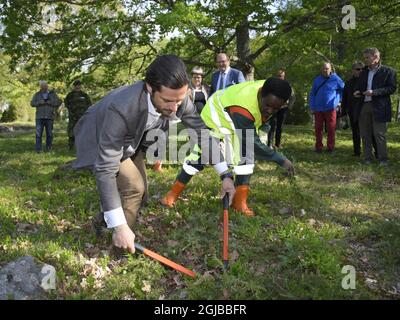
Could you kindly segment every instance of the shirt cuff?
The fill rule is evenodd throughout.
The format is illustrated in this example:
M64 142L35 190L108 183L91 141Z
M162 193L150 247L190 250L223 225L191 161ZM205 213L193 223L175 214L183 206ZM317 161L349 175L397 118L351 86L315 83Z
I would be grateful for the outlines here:
M199 170L190 165L185 162L183 164L183 169L187 174L192 176L196 175L199 171Z
M227 163L224 161L225 162L221 162L215 165L214 166L215 171L220 175L225 172L229 170Z
M253 173L255 164L250 164L248 165L239 165L234 167L234 171L236 175L251 175Z
M104 219L107 225L107 228L112 228L116 227L120 225L127 224L127 223L122 207L120 207L109 211L105 211L104 214Z

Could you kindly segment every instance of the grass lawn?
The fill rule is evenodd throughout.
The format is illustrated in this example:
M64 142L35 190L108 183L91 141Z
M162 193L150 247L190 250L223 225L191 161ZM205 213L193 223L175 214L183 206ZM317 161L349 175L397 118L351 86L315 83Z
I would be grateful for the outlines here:
M150 201L140 216L135 233L139 243L195 271L198 277L191 279L141 254L129 255L117 261L109 257L108 250L111 234L107 239L97 240L91 229L91 219L100 210L94 177L88 172L61 170L59 166L75 158L74 154L68 151L65 130L57 127L55 131L54 148L53 152L36 154L34 150L34 132L0 134L0 266L23 255L31 255L54 266L57 271L57 289L50 294L51 299L400 299L400 126L393 124L388 128L390 165L381 168L376 162L368 167L352 156L351 130L338 131L336 148L333 154L313 152L314 138L311 126L286 126L283 135L283 153L295 163L297 177L290 179L273 163L258 162L252 179L249 205L258 214L253 218L248 218L230 210L230 269L225 273L222 267L222 206L219 196L220 182L213 169L209 167L191 181L175 209L165 209L158 204L158 198L167 192L180 168L178 165L165 166L162 174L148 170ZM356 272L355 289L342 289L342 283L347 274L341 272L345 265L353 266Z

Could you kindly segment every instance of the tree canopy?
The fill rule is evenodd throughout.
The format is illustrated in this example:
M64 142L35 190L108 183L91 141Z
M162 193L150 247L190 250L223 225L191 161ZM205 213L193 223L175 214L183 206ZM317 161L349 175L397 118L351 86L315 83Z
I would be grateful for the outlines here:
M174 53L182 57L189 67L196 65L202 66L209 75L215 67L214 59L217 52L228 52L232 58L232 64L242 70L248 79L267 77L279 68L286 68L290 81L296 81L297 90L306 92L313 76L317 75L319 65L324 61L331 61L338 72L345 76L352 62L361 58L361 52L364 47L376 46L382 51L383 62L397 68L399 55L400 1L393 0L382 2L353 0L355 29L343 28L343 21L347 19L348 11L342 11L347 2L342 0L297 0L293 1L277 0L198 0L154 0L150 1L128 0L53 0L39 1L21 0L6 0L0 5L1 33L1 51L10 58L9 64L13 72L27 71L34 79L45 78L50 81L58 81L65 84L66 89L76 76L85 78L93 90L103 93L110 88L142 78L144 69L157 54Z

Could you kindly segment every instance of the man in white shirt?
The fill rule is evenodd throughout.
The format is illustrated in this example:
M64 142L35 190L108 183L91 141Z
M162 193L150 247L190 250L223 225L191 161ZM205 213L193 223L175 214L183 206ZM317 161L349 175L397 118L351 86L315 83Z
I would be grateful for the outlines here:
M230 60L229 56L225 53L219 53L216 58L216 62L218 69L212 76L210 95L214 93L215 91L219 90L223 90L230 86L238 83L245 82L244 74L239 70L230 67Z
M360 133L363 143L363 156L366 164L370 164L373 160L372 153L372 137L375 138L378 158L380 165L387 166L388 157L386 136L387 128L387 122L390 122L392 117L392 109L390 96L397 90L397 75L395 70L381 64L380 51L376 48L368 48L363 51L363 54L366 66L359 76L359 80L355 88L354 96L358 98L361 109L359 120Z
M73 165L74 168L88 167L93 168L100 197L104 221L107 227L114 230L112 239L114 246L131 252L135 252L133 228L142 203L146 197L147 191L147 180L144 159L144 149L152 144L146 138L152 129L168 130L168 121L176 117L182 120L184 126L194 130L200 134L201 130L208 130L197 112L195 107L187 95L189 81L184 63L175 55L165 55L159 57L149 65L144 81L139 81L132 85L120 87L112 91L88 110L76 125L74 131L77 150L77 159ZM222 181L222 194L228 193L233 197L235 189L231 178L227 178ZM225 174L228 169L226 162L219 158L222 162L213 164L216 171L221 175ZM219 140L213 141L213 150L217 150Z

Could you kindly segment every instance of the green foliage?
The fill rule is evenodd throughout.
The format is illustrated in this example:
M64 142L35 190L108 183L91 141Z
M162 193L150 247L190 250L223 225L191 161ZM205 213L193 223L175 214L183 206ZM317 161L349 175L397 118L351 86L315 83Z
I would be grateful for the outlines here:
M289 111L286 119L286 123L291 124L296 124L300 125L310 123L311 119L311 116L308 105L305 104L306 97L304 97L304 93L295 91L295 95L296 99L294 104L292 108L293 109Z
M400 45L397 35L400 13L400 6L397 1L374 2L357 0L351 3L356 9L356 30L344 30L341 25L343 1L333 2L326 0L286 1L231 0L227 1L145 1L137 0L127 1L107 0L91 1L76 5L63 1L49 1L8 0L0 8L0 18L3 28L0 37L2 50L11 58L7 62L16 73L10 77L20 79L25 86L40 79L62 84L56 86L62 97L66 94L73 79L80 77L95 102L111 89L141 79L147 66L155 56L164 53L175 53L182 57L187 64L189 70L196 65L202 66L206 73L206 82L210 81L211 72L215 69L214 56L222 50L233 55L232 65L241 69L251 78L255 67L254 79L262 79L275 73L278 68L287 68L287 76L298 92L305 97L310 90L312 79L318 74L322 61L329 60L334 64L336 72L345 80L350 76L350 67L353 61L361 59L361 50L368 46L376 46L382 51L383 63L399 69ZM18 117L27 120L33 118L27 95L33 94L35 87L24 90L24 101L6 100L18 106ZM301 123L307 119L304 113L292 121ZM301 113L303 108L296 108Z
M24 71L16 72L11 72L9 68L9 64L11 60L9 56L5 55L0 51L0 104L11 104L15 106L18 120L25 121L30 121L34 120L34 110L30 106L31 95L30 94L32 89L31 84L27 80L27 73Z
M16 107L12 104L10 105L9 105L8 109L3 112L1 117L0 122L12 122L17 120L17 114Z
M383 63L399 70L399 39L396 34L400 22L399 17L400 5L394 1L382 2L378 3L369 1L352 1L351 5L356 8L356 29L344 30L341 26L341 20L344 16L341 12L341 2L333 3L329 1L302 1L302 5L293 3L288 9L288 14L282 16L282 24L298 21L302 22L298 27L286 32L278 31L269 43L269 48L255 61L256 73L256 78L263 78L275 74L278 69L282 68L286 70L287 79L295 88L297 94L307 97L311 89L313 79L319 74L322 63L327 60L332 62L336 72L344 80L351 78L351 65L356 60L363 61L362 50L367 47L377 47L381 51ZM295 108L293 114L287 118L290 123L303 123L307 118L307 99L304 108ZM254 42L262 42L262 36L254 38ZM297 121L296 113L301 111L301 120ZM329 2L331 6L330 10L326 10L326 6Z

